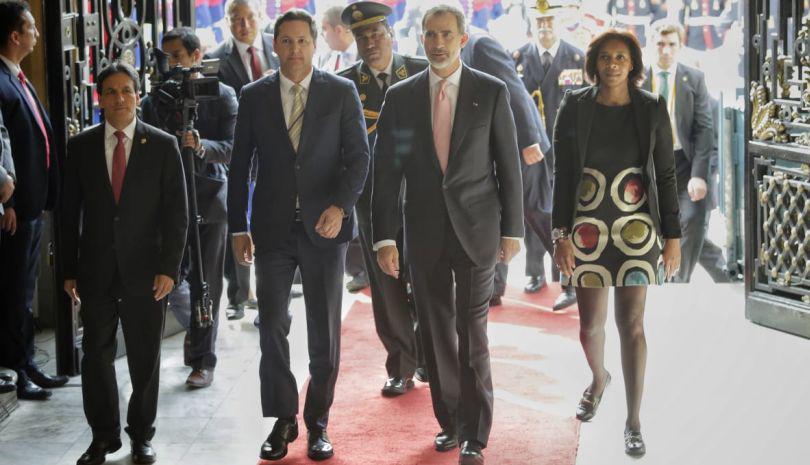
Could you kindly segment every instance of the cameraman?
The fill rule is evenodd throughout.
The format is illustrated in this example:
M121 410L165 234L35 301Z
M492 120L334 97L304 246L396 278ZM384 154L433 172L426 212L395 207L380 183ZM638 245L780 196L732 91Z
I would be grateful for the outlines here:
M175 132L182 147L190 147L195 150L194 170L198 208L198 214L203 218L199 228L204 277L209 286L210 297L213 303L212 314L213 325L202 329L192 321L187 332L188 344L184 345L185 363L193 369L186 381L187 386L197 388L208 387L213 382L213 372L216 364L215 343L218 325L219 304L222 292L226 233L227 228L226 207L228 164L231 158L238 103L234 89L219 82L219 98L199 102L194 132ZM188 68L201 65L202 56L200 40L189 27L178 27L163 34L162 49L168 58L170 68L177 66ZM172 131L183 122L173 114L168 122L163 115L172 113L171 109L162 108L162 103L152 96L143 98L142 113L144 122ZM199 266L191 254L189 275L192 310L200 295ZM202 77L198 72L190 78Z

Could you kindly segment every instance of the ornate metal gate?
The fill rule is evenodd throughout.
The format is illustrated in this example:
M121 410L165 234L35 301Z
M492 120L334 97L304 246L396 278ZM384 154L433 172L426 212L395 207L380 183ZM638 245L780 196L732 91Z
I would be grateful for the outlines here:
M151 47L158 42L163 31L184 25L194 27L194 0L61 0L44 2L46 34L49 109L60 152L63 156L68 137L99 121L95 77L112 60L121 59L133 64L140 72L143 85L152 62ZM78 374L81 346L81 325L78 310L62 292L57 292L56 335L57 371L61 374ZM57 259L55 276L57 280L56 289L61 289L61 270ZM59 232L57 227L55 233L57 258L59 255ZM53 224L59 225L57 216Z
M810 21L803 0L750 0L746 17L749 99L746 111L748 119L746 171L749 175L746 185L746 315L753 322L810 338L810 232L808 226L810 215Z

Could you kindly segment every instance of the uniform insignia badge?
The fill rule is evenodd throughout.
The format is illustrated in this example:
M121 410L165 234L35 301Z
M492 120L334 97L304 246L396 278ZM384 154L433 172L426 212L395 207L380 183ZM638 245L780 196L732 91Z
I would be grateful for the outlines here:
M574 61L580 61L581 59L580 55L578 54L574 54L574 58L573 56Z
M352 17L355 21L359 21L363 19L364 18L364 14L359 10L355 8L353 12L352 13Z
M573 69L566 69L561 72L558 79L558 86L578 86L583 84L583 70L575 68Z
M395 72L396 74L399 79L404 79L408 77L406 66L403 63Z
M522 64L518 64L516 68L516 69L518 73L522 73L524 69L524 66Z
M686 82L688 81L688 77L687 76L683 76L682 80L684 81L682 82Z
M370 79L370 76L366 74L361 72L359 75L359 81L361 85L365 85L369 83Z
M366 94L360 94L359 97L362 103L363 102L365 101L367 97Z
M146 144L147 140L146 138L142 138L140 141L141 144Z

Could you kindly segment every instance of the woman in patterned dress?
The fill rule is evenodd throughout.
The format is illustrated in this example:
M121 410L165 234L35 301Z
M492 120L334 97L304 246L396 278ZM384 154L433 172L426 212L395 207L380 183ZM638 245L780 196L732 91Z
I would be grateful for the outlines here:
M586 422L594 416L611 377L604 366L605 323L609 288L614 287L615 317L619 331L628 411L625 428L625 450L628 455L641 456L646 452L639 417L646 362L646 344L643 323L647 286L671 278L680 263L678 204L674 166L672 131L665 101L657 96L639 89L644 77L640 46L634 36L627 32L609 31L593 39L586 54L586 72L593 86L567 93L561 104L554 130L555 171L553 212L552 219L555 263L575 287L580 315L580 339L593 376L577 407L577 418Z

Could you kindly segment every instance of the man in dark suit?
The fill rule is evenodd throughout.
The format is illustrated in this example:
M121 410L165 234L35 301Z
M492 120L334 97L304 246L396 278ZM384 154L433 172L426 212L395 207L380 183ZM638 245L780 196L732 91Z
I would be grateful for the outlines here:
M486 329L496 261L508 262L520 249L519 238L523 236L523 214L519 151L507 88L501 80L461 64L460 52L467 42L464 14L456 8L444 5L428 9L423 19L423 40L431 67L389 89L379 118L375 151L372 203L372 225L379 266L389 275L399 278L399 251L395 240L402 218L400 211L400 184L405 181L404 224L404 252L409 265L426 358L434 412L441 428L434 445L438 451L450 451L461 441L460 464L483 464L482 450L487 444L492 421L493 394Z
M644 47L646 43L647 36L651 22L658 20L665 17L667 13L667 9L666 0L609 0L607 3L607 12L612 18L614 27L625 29L633 33L639 41L640 45Z
M33 51L39 36L36 25L27 3L17 0L0 2L0 106L11 143L11 153L16 171L15 192L4 204L0 238L0 364L18 372L17 391L19 399L42 400L50 398L51 392L45 389L64 385L69 379L65 376L52 377L40 371L34 361L34 328L32 306L39 268L43 210L53 209L58 192L58 151L47 114L34 89L19 66L22 60Z
M195 155L193 168L186 166L186 170L192 170L195 179L198 214L202 219L199 229L202 266L196 262L196 253L186 255L189 259L190 309L201 298L200 275L208 285L212 306L212 326L201 327L192 320L188 329L188 345L183 347L185 363L193 369L185 383L192 388L208 387L212 382L217 361L215 347L218 324L219 307L222 291L227 223L226 207L228 163L230 162L237 111L237 99L233 89L220 82L218 99L199 101L194 132L179 133L181 146L193 148ZM179 66L189 68L200 65L202 56L199 39L190 28L180 27L168 31L162 38L162 51L168 55L169 67ZM168 130L180 127L181 121L177 120L176 113L147 96L142 103L143 122Z
M414 320L408 300L404 278L395 279L382 272L377 263L372 241L371 210L372 176L368 176L361 196L356 205L362 254L369 279L376 330L387 352L386 367L388 378L382 389L383 396L394 396L403 394L413 386L413 378L419 362ZM376 136L377 121L386 91L392 85L427 68L427 60L393 53L393 32L385 18L393 11L385 4L369 1L360 1L347 6L343 11L343 21L348 24L354 34L361 60L337 74L354 82L362 100L368 136L369 146L373 147ZM426 382L426 373L422 372L417 377ZM373 154L369 171L373 169Z
M537 181L533 173L540 165L545 155L552 147L537 109L529 95L524 88L515 70L512 59L505 49L485 31L471 27L468 42L461 52L461 60L466 65L500 79L506 84L509 94L509 102L517 131L518 146L521 150L524 187L524 208L533 208L536 202L531 201ZM508 267L505 263L498 263L495 268L494 291L490 305L501 305L501 298L505 292ZM537 213L526 210L527 217Z
M177 281L186 238L188 220L185 180L176 138L136 119L139 79L131 65L115 62L98 74L99 103L106 121L70 139L66 160L62 209L64 289L75 303L80 303L83 326L82 390L85 413L93 435L89 449L77 460L78 465L103 464L106 455L121 448L120 433L119 395L114 364L118 323L120 319L126 345L132 390L128 409L126 433L131 437L133 463L152 463L157 459L150 442L155 432L160 365L160 349L167 296Z
M553 127L561 101L565 91L582 87L583 83L584 53L573 45L559 38L555 26L555 15L565 7L539 0L533 8L536 24L537 40L529 43L513 53L517 69L527 90L535 100L547 127ZM526 235L527 261L528 267L530 257L539 257L539 271L543 272L543 255L553 250L550 221L552 193L554 154L553 148L546 152L543 164L539 164L529 175L524 176L524 185L528 184L532 190L525 201L532 204L535 208L527 208L527 221L533 232ZM555 301L552 308L559 311L575 303L576 298L573 286L563 286L563 292ZM552 277L553 281L559 281L559 271L553 266ZM529 291L532 284L545 285L545 278L536 283L530 281L525 290Z
M711 157L714 146L711 108L704 74L698 70L677 62L677 56L683 44L683 28L677 23L661 21L653 25L653 38L656 46L657 60L648 71L649 78L644 85L645 89L661 95L666 99L673 128L675 161L682 233L681 246L681 266L675 278L676 282L688 282L700 256L708 225L710 197L706 197L710 190L711 170Z
M277 418L274 428L261 448L260 457L267 460L279 460L287 454L287 444L297 438L298 387L289 366L290 293L295 271L300 269L306 306L311 376L303 415L308 431L308 456L318 461L334 455L326 430L339 366L342 290L346 245L358 233L353 209L362 191L368 170L369 152L362 107L357 91L351 81L314 69L312 65L317 32L313 18L305 10L293 9L278 17L275 23L275 47L280 59L280 71L244 87L240 99L228 191L228 214L235 256L242 263L251 263L255 253L260 340L262 355L260 365L262 412L264 416ZM248 184L250 160L254 152L259 164L250 228L247 222Z
M278 57L274 52L272 35L260 31L258 21L261 11L256 0L230 0L226 6L226 16L230 25L231 39L222 43L205 57L220 59L219 78L222 83L234 89L238 98L243 86L277 70L279 66ZM227 293L229 303L226 312L228 319L237 320L243 318L245 305L255 305L250 287L250 267L237 263L231 250L230 241L226 241L225 276L228 282ZM252 169L252 179L255 179L255 165Z

